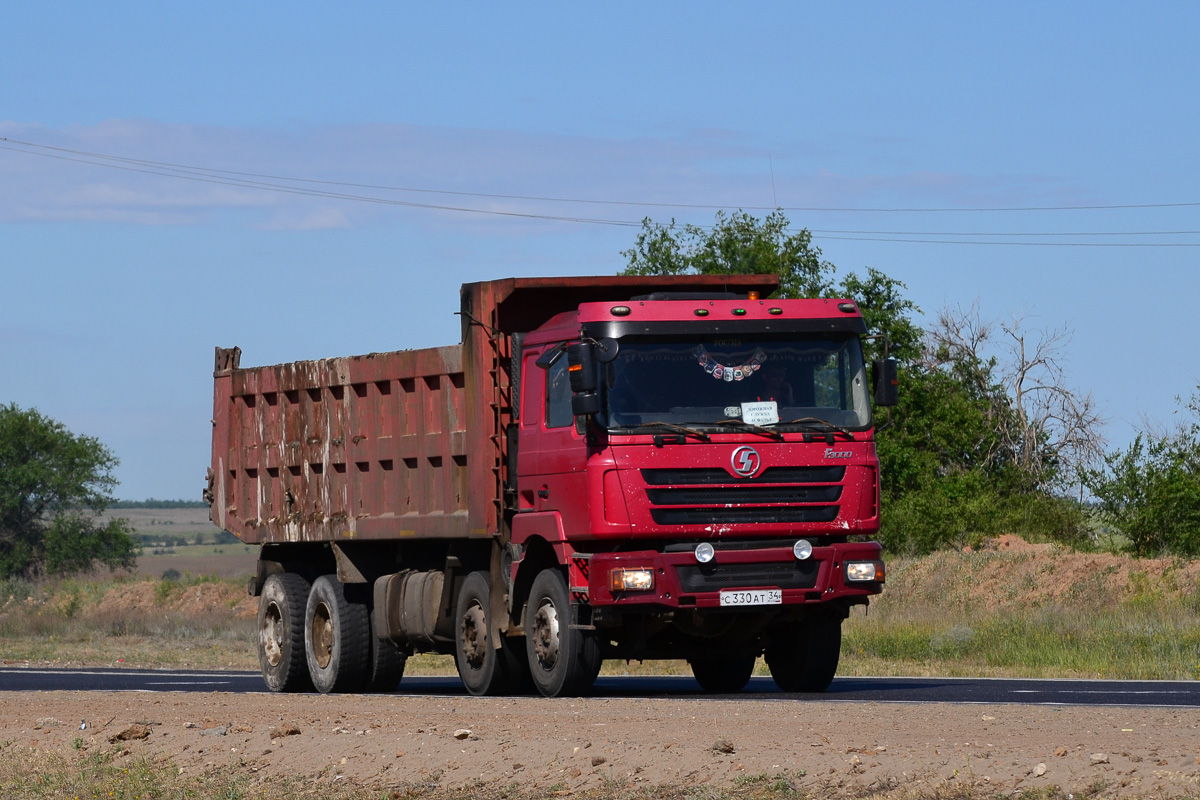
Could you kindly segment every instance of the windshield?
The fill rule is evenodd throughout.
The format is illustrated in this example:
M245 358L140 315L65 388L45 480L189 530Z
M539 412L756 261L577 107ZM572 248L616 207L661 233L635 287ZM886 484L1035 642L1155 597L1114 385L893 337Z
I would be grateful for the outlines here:
M622 337L616 360L600 366L604 409L597 420L612 430L664 423L694 427L731 420L786 429L788 423L814 418L847 429L864 429L870 425L870 409L859 339L842 335L819 336L790 334L785 337L664 340L647 337Z

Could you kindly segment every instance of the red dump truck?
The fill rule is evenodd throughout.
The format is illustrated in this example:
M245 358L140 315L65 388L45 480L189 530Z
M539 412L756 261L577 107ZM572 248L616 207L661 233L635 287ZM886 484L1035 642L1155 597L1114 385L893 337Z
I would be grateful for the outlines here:
M265 681L272 691L394 691L408 655L420 652L453 654L465 688L477 695L536 690L549 697L588 691L605 659L686 659L703 690L728 693L744 688L760 654L783 691L822 691L836 674L844 618L884 587L884 565L877 542L879 488L871 406L895 403L895 361L875 361L870 389L861 340L867 331L854 301L772 299L776 276L734 276L520 278L465 284L460 299L462 342L444 347L242 368L239 348L216 350L212 462L205 494L213 523L262 550L248 591L259 597L258 654Z

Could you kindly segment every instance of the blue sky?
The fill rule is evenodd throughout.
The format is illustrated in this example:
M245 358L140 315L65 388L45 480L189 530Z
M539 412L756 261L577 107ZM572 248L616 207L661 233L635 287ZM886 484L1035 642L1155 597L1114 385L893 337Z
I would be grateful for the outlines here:
M239 345L246 365L451 343L457 339L456 290L461 282L518 275L609 274L619 271L643 216L711 225L715 208L785 209L844 273L872 266L902 281L928 318L946 306L978 306L983 316L1074 331L1062 357L1072 387L1095 395L1113 447L1125 444L1143 419L1169 424L1177 395L1191 395L1200 377L1191 347L1200 235L1163 232L1200 231L1200 77L1193 45L1200 18L1197 4L727 3L455 5L267 3L21 5L6 10L0 41L0 222L0 401L33 407L107 443L121 459L119 498L198 498L207 466L213 346ZM66 150L205 169L204 181L160 174L163 168L77 156ZM375 202L272 191L245 185L248 180L349 194ZM610 224L559 221L543 217L589 218Z

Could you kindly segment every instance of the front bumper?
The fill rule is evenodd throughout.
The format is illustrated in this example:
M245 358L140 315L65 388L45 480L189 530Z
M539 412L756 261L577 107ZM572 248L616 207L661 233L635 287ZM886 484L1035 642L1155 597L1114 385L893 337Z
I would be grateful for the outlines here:
M780 545L753 549L721 549L719 543L712 561L700 564L691 548L660 552L651 550L615 553L577 554L572 558L571 589L575 600L597 606L654 606L666 608L721 608L721 592L733 590L780 589L783 605L815 604L845 599L854 604L882 592L884 575L880 544L873 542L838 543L815 547L809 559L797 559L792 550L793 540L784 540ZM654 586L647 590L613 591L610 580L613 570L652 571ZM876 563L880 581L852 582L847 580L844 566L848 561Z

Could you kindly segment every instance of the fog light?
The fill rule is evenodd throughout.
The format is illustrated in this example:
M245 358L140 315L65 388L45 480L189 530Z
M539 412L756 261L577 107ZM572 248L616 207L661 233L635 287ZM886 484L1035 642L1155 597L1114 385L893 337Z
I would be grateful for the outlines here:
M654 569L640 568L642 569L613 569L610 573L610 589L613 593L628 591L649 591L654 589Z
M806 560L812 555L813 549L812 544L807 540L802 539L796 542L793 547L793 552L796 558L800 560Z
M711 544L706 542L697 545L694 552L696 560L700 563L708 563L715 557L715 549Z
M845 562L845 580L851 582L882 582L884 578L884 564L880 561L863 561L859 562Z

